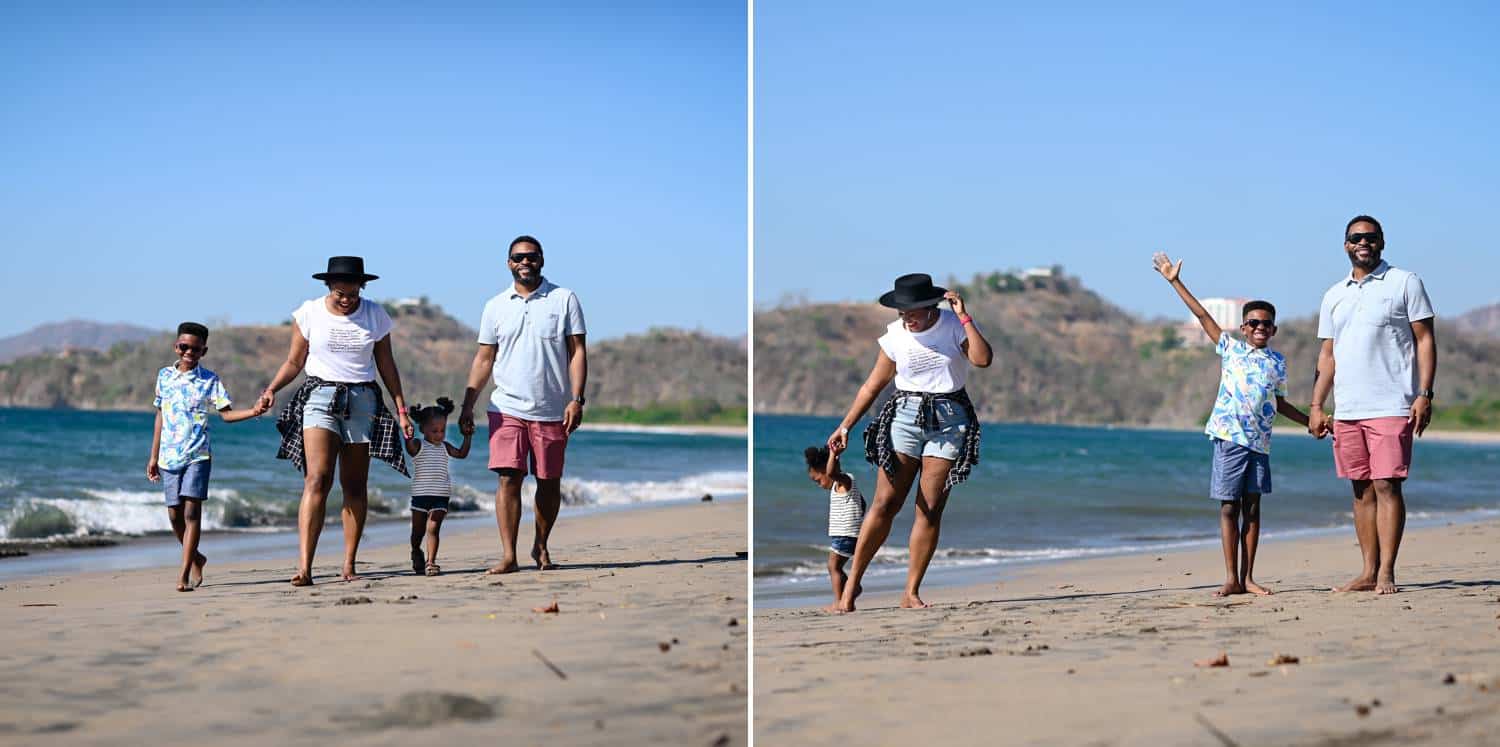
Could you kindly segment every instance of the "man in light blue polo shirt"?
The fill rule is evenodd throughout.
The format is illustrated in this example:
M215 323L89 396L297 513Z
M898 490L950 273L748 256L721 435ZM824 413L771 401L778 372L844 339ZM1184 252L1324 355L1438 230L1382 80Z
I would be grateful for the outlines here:
M1345 248L1352 266L1351 274L1328 289L1320 307L1318 337L1322 339L1308 430L1320 438L1332 431L1337 476L1351 480L1355 529L1364 562L1361 573L1336 591L1375 591L1381 595L1397 592L1394 569L1406 518L1402 486L1410 471L1413 435L1420 436L1430 421L1436 363L1436 347L1431 304L1420 277L1382 261L1383 229L1375 218L1360 214L1346 224ZM1337 409L1332 417L1322 407L1331 389Z
M477 349L458 422L465 436L474 432L473 406L488 377L496 384L488 409L490 468L498 474L496 510L503 551L502 559L489 573L508 573L518 569L517 542L521 512L521 486L528 471L535 476L535 535L531 556L541 571L553 568L547 544L561 504L560 484L568 438L582 421L587 368L584 317L575 293L550 282L541 273L544 263L540 241L524 234L510 242L507 262L514 282L485 305L479 328Z

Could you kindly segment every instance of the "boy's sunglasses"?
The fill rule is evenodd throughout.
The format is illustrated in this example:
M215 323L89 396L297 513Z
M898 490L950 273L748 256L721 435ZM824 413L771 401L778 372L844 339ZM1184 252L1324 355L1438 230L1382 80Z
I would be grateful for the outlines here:
M1346 242L1353 245L1357 245L1363 242L1367 242L1372 245L1378 244L1381 234L1373 232L1365 232L1363 233L1355 233L1347 235Z
M541 254L536 252L530 252L528 253L519 253L510 255L509 260L514 263L519 264L525 262L529 262L533 264L538 264L541 260Z
M1275 322L1271 320L1253 319L1247 319L1242 323L1246 326L1252 329L1258 329L1263 326L1269 330L1275 328Z
M191 351L201 355L207 348L203 346L193 346L179 343L174 347L178 353L184 353Z

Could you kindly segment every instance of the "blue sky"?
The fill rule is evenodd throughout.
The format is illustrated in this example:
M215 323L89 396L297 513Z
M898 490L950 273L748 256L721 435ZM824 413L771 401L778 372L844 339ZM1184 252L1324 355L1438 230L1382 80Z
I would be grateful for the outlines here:
M1059 263L1107 298L1135 313L1182 317L1182 305L1149 266L1153 249L1186 258L1182 277L1198 295L1259 296L1276 302L1285 316L1313 314L1324 290L1350 269L1340 239L1346 219L1363 212L1381 218L1388 236L1387 259L1423 275L1440 317L1500 300L1500 287L1487 267L1500 253L1487 233L1500 198L1500 57L1495 52L1500 6L1485 3L1019 4L800 3L764 0L756 2L755 301L760 306L789 297L872 300L904 271L969 278L974 272Z
M509 281L503 254L515 234L535 234L548 250L547 276L579 292L594 340L666 325L738 336L746 332L746 14L743 2L633 3L627 12L610 3L352 4L258 3L251 7L125 9L124 4L8 3L0 11L0 235L6 264L0 286L8 302L0 337L55 319L83 318L167 327L185 318L275 323L323 288L310 278L334 254L361 254L378 279L367 292L377 298L426 295L472 326L485 301Z

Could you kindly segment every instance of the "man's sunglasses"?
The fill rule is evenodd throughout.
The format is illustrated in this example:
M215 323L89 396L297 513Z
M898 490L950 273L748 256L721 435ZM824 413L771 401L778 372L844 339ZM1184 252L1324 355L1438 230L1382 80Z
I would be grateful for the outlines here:
M1347 235L1346 242L1352 245L1357 245L1366 241L1373 246L1379 242L1380 238L1380 234L1375 232L1365 232L1363 233L1355 233Z
M206 350L206 346L193 346L180 343L175 346L176 351L179 353L184 353L191 351L201 355Z
M1243 325L1252 329L1257 329L1264 327L1270 330L1275 328L1275 322L1271 320L1255 319L1245 319Z
M538 252L529 252L527 253L519 253L510 255L509 260L514 263L519 264L525 262L529 262L533 264L537 264L541 262L542 255Z

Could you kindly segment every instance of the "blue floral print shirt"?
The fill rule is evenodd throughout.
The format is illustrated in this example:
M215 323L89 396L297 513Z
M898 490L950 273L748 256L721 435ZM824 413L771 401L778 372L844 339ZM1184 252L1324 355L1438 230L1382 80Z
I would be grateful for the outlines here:
M156 380L154 406L160 409L162 416L162 429L158 464L162 469L179 470L193 463L211 459L208 421L209 409L218 410L230 407L231 401L218 376L200 365L186 372L179 371L174 364L160 369Z
M1268 348L1257 349L1223 331L1216 345L1216 351L1221 357L1221 381L1214 407L1205 429L1207 435L1246 447L1259 453L1269 453L1272 427L1277 408L1277 398L1286 396L1286 364L1283 355Z

